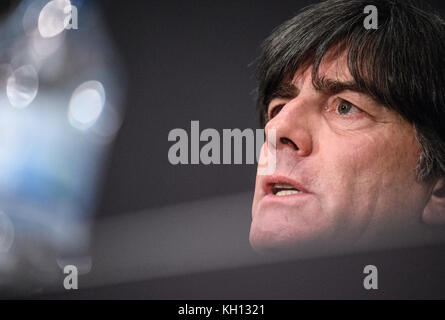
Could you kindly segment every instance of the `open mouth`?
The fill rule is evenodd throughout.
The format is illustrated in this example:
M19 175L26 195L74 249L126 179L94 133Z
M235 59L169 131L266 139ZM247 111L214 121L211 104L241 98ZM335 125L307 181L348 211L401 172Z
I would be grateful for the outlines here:
M272 185L272 193L277 196L286 196L298 194L302 193L304 192L300 190L291 185L284 183L276 183Z

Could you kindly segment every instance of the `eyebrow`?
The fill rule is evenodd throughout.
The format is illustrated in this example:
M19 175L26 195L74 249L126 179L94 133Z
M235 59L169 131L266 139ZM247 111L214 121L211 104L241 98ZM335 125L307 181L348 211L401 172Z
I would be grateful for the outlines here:
M315 90L323 93L329 95L334 95L344 91L351 91L366 94L362 88L354 81L347 81L345 82L337 80L326 78L318 78L313 84ZM292 83L287 83L289 82L280 84L274 92L269 98L269 102L276 98L288 99L292 99L298 96L301 90Z
M287 83L281 83L272 94L269 98L268 101L267 106L273 99L277 98L288 99L292 99L298 96L300 92L300 89L296 87L293 83L285 82Z
M344 91L351 91L366 94L362 88L354 81L348 81L344 82L337 80L326 78L319 78L314 81L314 87L316 91L320 91L326 94L330 95L334 95Z

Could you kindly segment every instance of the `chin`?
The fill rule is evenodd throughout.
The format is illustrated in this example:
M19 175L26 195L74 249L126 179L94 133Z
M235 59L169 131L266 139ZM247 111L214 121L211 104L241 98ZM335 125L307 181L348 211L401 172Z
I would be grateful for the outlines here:
M268 253L279 252L285 250L285 248L289 246L289 243L282 239L272 234L268 234L267 232L258 231L258 230L251 229L249 239L251 247L258 253Z
M292 253L302 257L311 256L316 256L320 254L332 253L339 250L345 246L344 241L339 241L341 235L336 235L331 228L320 228L320 224L315 227L307 226L304 228L286 225L281 223L272 223L271 219L262 219L257 217L253 219L250 231L249 239L251 247L258 253Z
M265 225L269 228L264 228L263 226L253 222L251 227L249 239L251 245L254 250L259 253L276 253L293 251L291 252L305 252L309 249L313 249L316 244L321 244L316 234L307 235L309 234L300 233L295 230L289 230L281 228L278 226Z

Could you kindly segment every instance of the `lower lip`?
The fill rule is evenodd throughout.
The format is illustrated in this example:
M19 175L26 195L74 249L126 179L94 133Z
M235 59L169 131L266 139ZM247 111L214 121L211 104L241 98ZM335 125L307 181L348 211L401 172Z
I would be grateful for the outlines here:
M304 199L311 195L310 193L302 192L301 193L297 193L290 195L278 196L272 193L270 193L264 196L263 200L266 201L278 202L297 201Z

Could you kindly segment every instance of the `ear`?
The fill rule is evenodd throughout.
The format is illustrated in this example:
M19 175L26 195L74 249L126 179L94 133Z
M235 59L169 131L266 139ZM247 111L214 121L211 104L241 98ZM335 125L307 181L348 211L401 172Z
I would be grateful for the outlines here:
M422 216L423 222L429 225L436 226L445 225L445 178L440 178L436 183L433 188L431 196L423 212Z

